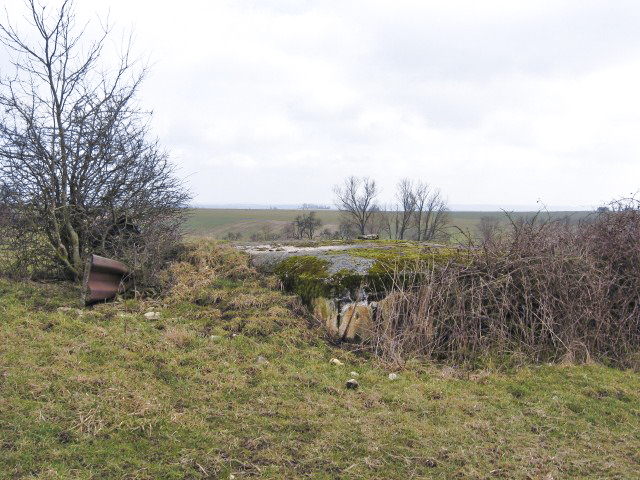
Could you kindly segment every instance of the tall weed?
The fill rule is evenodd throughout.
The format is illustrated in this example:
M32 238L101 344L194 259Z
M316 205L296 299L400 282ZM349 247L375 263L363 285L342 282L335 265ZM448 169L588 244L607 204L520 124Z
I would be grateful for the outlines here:
M640 348L640 211L631 209L619 212L601 212L576 225L560 220L513 221L509 232L485 242L462 260L454 258L444 265L437 267L418 264L408 279L406 271L395 271L393 285L385 299L380 302L375 317L372 350L391 361L402 362L411 357L420 356L436 360L475 363L485 358L507 353L523 355L534 361L589 361L592 357L628 367Z

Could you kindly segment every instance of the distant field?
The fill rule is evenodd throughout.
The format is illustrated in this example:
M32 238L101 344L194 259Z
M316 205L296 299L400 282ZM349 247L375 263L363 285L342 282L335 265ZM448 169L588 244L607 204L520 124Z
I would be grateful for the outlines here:
M200 208L192 210L192 214L186 225L187 233L191 235L204 236L216 238L221 238L230 232L242 232L243 238L248 239L252 233L259 232L266 226L276 232L283 228L286 224L292 222L296 216L302 214L301 210L217 209L207 209ZM339 222L339 211L321 210L316 212L317 216L322 220L323 228L337 229Z
M272 233L277 233L288 223L294 220L296 216L302 214L301 210L220 209L198 208L192 210L192 214L187 223L186 228L188 235L218 238L224 238L229 232L238 232L242 234L242 239L249 239L253 233L264 232L266 228ZM503 212L450 212L450 227L453 233L458 232L458 228L463 231L475 234L477 225L482 217L496 217L505 222L509 221ZM340 212L333 210L319 210L315 212L322 221L322 229L337 230L340 220ZM569 216L573 222L585 217L589 212L551 212L553 218ZM519 212L513 216L531 218L537 212ZM542 216L549 215L543 212Z

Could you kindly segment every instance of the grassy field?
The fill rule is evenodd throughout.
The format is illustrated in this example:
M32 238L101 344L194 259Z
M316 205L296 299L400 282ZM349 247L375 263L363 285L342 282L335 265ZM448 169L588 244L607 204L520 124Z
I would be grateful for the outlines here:
M189 235L223 239L229 232L241 232L243 240L248 240L253 233L261 233L265 228L273 233L277 233L288 223L292 222L296 216L302 214L300 210L217 209L216 209L197 208L193 209L186 226ZM450 230L454 234L460 230L474 234L478 223L482 217L496 217L505 223L509 221L503 212L450 212ZM317 210L317 215L323 222L322 229L337 230L340 220L340 212L333 210ZM569 216L573 221L584 217L586 212L554 212L550 215L554 218ZM518 212L515 217L531 218L536 212ZM548 214L540 214L544 217Z
M139 478L363 478L523 478L640 478L640 374L599 365L531 365L514 358L505 364L488 361L483 369L474 371L413 361L398 370L364 353L335 346L300 308L298 299L281 294L274 279L254 274L240 253L210 244L197 262L175 264L171 271L173 290L161 300L130 300L84 309L77 289L67 284L22 283L0 280L0 478ZM352 376L361 384L357 390L348 390L344 384ZM329 362L337 357L344 365Z
M186 226L187 231L190 235L217 238L221 238L230 232L241 232L244 239L248 239L252 233L258 232L266 226L276 232L282 229L287 223L291 223L297 215L303 212L299 210L218 209L211 209L199 208L193 209ZM339 223L339 212L328 210L320 210L316 213L326 227L336 229Z

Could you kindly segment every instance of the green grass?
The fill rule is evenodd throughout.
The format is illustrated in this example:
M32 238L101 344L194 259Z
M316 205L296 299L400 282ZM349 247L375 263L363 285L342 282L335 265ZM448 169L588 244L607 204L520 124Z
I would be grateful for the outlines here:
M230 232L242 232L244 240L248 240L251 234L261 232L265 227L271 229L273 233L280 231L287 223L291 223L302 211L296 210L273 210L241 209L216 209L196 208L191 211L191 215L185 228L189 234L196 236L207 236L220 239ZM339 212L335 211L320 210L316 212L323 224L323 229L327 226L336 230L339 223Z
M172 271L175 294L160 300L130 300L86 309L80 305L78 291L66 284L17 283L0 279L0 478L282 478L637 478L640 467L640 374L596 365L525 365L510 368L503 364L477 372L411 361L394 381L388 379L389 368L367 354L339 348L326 341L322 330L301 314L298 299L279 293L273 279L259 277L238 265L210 267L191 260ZM344 388L351 371L358 372L359 390ZM160 319L146 319L144 313L151 310L160 312ZM345 363L340 367L329 362L334 356Z
M204 236L221 239L230 232L241 232L243 240L250 240L251 234L263 232L265 228L272 233L277 233L288 223L292 222L301 210L216 209L197 208L193 210L185 228L189 234L195 236ZM476 233L476 226L482 217L498 217L505 226L509 221L503 212L450 212L450 232L458 240L463 240L458 228L464 232ZM318 210L317 215L322 222L321 230L328 227L332 231L337 229L340 222L340 211ZM568 216L574 221L584 217L587 212L554 212L550 215L554 218ZM515 217L531 218L536 213L532 212L518 212Z

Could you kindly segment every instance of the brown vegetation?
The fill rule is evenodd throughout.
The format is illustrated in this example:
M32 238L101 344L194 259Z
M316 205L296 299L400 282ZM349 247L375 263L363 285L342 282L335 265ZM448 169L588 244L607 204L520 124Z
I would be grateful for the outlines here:
M640 346L640 211L629 209L615 213L599 213L576 226L557 220L512 221L510 235L485 241L481 249L472 250L468 256L454 258L445 265L437 268L419 265L408 279L406 273L396 272L392 293L378 310L375 325L376 332L372 345L374 351L392 361L401 362L412 356L459 362L476 362L486 357L508 353L526 356L535 361L588 360L592 357L622 365L630 365Z

